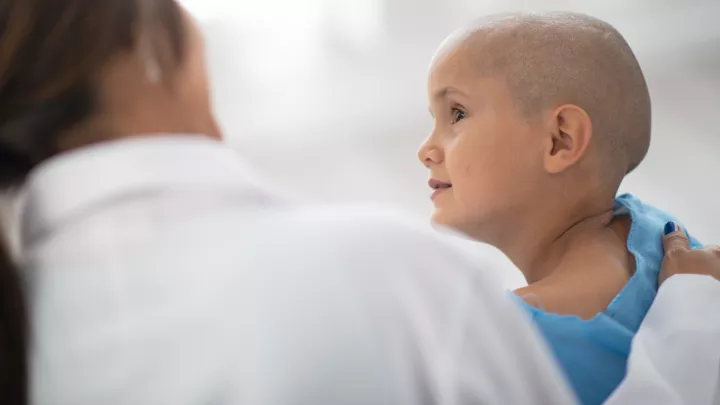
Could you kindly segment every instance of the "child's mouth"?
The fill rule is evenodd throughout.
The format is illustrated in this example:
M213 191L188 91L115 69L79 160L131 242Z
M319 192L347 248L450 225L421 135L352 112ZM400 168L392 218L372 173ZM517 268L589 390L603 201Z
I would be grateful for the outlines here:
M450 183L439 181L440 180L431 179L428 184L429 184L430 188L434 190L434 191L431 196L431 199L434 200L439 194L448 189L452 187L452 184Z

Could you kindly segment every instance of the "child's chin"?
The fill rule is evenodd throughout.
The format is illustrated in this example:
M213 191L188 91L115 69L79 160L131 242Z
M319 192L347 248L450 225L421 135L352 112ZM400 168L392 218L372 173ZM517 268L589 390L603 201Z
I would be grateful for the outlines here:
M456 229L460 225L458 222L458 218L454 218L452 211L445 209L440 208L436 208L431 215L431 219L434 224Z

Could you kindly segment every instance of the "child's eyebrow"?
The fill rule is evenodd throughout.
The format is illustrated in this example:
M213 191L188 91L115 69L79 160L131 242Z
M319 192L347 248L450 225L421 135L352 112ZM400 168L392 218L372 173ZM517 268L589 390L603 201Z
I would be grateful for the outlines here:
M450 86L449 86L440 90L435 93L434 97L436 100L448 98L446 97L451 94L456 93L460 95L465 95L465 93L454 87Z

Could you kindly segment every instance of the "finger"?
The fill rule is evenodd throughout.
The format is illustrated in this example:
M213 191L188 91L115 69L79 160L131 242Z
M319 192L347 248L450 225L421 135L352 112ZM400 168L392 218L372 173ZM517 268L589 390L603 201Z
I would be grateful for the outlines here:
M672 252L680 250L688 250L690 247L690 243L686 233L683 229L673 222L668 222L665 227L663 239L663 246L666 255Z

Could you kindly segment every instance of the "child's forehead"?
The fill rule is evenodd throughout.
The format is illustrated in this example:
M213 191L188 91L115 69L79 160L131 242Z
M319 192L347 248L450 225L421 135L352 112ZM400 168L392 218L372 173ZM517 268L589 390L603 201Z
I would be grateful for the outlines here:
M450 82L469 85L481 81L486 82L500 80L499 78L503 76L501 71L497 71L490 74L481 67L485 64L492 64L495 57L491 52L484 52L480 57L476 51L465 45L461 44L451 49L447 49L443 52L437 54L432 63L428 78L430 82L438 84L443 83Z
M454 40L446 40L436 52L432 61L433 70L461 70L470 73L475 72L480 74L492 67L496 70L501 67L508 58L508 54L512 54L522 50L518 39L503 32L498 33L491 31L477 31L473 35L461 36L456 36ZM497 71L493 73L504 73Z
M446 48L436 54L432 62L430 72L431 79L438 76L444 76L448 75L462 77L471 76L472 70L471 58L469 58L469 51L463 46L455 46L451 48Z

